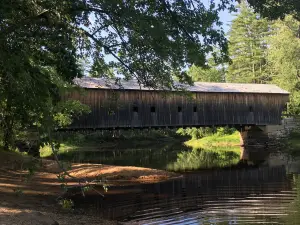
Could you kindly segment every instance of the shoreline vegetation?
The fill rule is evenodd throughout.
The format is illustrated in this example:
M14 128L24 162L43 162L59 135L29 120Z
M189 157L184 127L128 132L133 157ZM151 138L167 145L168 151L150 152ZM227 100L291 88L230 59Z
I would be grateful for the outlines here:
M78 133L64 133L57 135L56 140L61 143L59 149L58 154L62 154L66 152L73 151L97 151L119 149L125 150L126 149L130 149L145 148L154 145L158 147L168 144L173 143L171 145L180 144L188 139L188 137L177 134L174 130L168 129L164 129L154 130L148 129L150 130L132 130L120 132L106 131L95 132L86 134ZM52 156L52 149L47 145L40 149L40 156L43 158Z
M226 134L222 135L218 134L219 133L209 135L199 139L192 139L184 143L186 146L194 148L202 148L204 149L218 147L233 147L240 146L240 136L238 131L236 131L231 134Z

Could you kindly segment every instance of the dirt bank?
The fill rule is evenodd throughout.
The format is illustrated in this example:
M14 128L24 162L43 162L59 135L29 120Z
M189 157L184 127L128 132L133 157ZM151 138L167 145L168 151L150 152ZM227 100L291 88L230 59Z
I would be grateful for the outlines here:
M105 221L97 217L94 218L89 215L85 215L85 212L79 212L75 210L63 210L56 198L62 194L61 183L57 177L59 170L56 162L51 160L32 161L32 158L13 153L9 153L0 151L0 225L5 224L41 224L33 222L36 218L41 218L45 216L48 219L56 221L60 224L116 224L112 221ZM164 171L146 168L134 167L127 167L93 164L79 164L73 163L69 172L70 175L76 177L76 179L70 178L66 178L67 185L78 185L78 179L88 181L99 179L105 180L108 185L127 185L148 182L157 182L177 177L177 174ZM33 171L29 168L33 168Z

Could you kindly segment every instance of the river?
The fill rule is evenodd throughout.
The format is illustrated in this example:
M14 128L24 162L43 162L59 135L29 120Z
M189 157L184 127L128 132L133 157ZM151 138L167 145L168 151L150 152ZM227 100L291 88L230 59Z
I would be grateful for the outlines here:
M104 199L98 195L89 195L84 198L80 196L74 197L76 207L87 209L101 218L117 220L122 224L257 224L300 224L300 160L280 152L262 152L251 159L251 154L241 164L240 160L241 156L236 148L228 149L188 149L181 146L167 146L163 148L134 149L118 151L79 152L65 155L70 161L84 161L120 165L140 166L177 171L183 174L182 178L154 184L142 184L138 185L109 187Z

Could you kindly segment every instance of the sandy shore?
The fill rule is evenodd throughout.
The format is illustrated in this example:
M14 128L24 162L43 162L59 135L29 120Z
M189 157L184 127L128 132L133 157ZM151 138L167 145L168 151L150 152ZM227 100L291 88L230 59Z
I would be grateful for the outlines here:
M41 224L40 220L46 220L48 224L55 224L50 221L56 221L60 224L116 224L116 222L102 220L101 218L88 216L81 212L74 210L65 210L58 204L57 197L63 193L61 186L61 182L57 177L61 171L56 162L51 160L43 160L39 162L39 167L29 177L29 171L22 169L28 165L29 158L15 154L0 152L0 225L9 224ZM178 177L178 174L165 171L138 167L129 167L94 164L84 164L74 163L69 165L71 167L68 172L73 178L66 177L65 181L69 185L73 186L78 186L78 180L89 182L93 180L104 180L107 185L128 185L140 183L151 183L158 182Z

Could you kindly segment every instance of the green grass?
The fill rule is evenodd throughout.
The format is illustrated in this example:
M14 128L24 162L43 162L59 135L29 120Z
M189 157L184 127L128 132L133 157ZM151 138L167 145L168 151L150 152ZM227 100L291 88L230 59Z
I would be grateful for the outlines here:
M240 139L239 132L237 131L230 135L219 136L221 135L215 134L200 139L194 140L190 140L186 142L185 143L186 146L194 148L202 148L207 149L205 148L220 147L224 147L239 146L240 144Z

